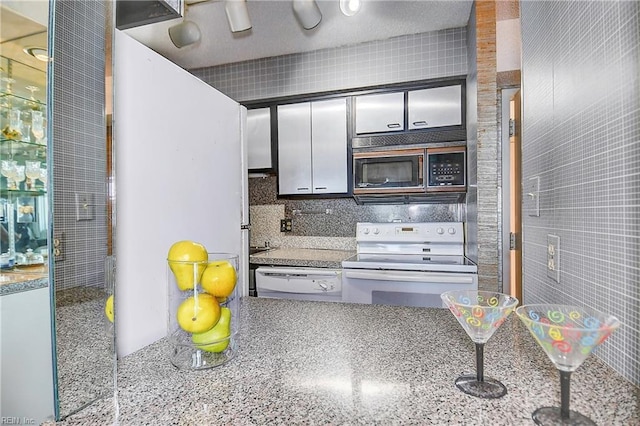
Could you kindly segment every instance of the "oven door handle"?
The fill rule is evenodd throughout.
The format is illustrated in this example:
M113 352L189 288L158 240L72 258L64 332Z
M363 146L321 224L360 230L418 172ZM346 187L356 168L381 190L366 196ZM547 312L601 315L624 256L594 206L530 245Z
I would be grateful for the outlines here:
M466 274L440 274L424 272L416 272L418 273L404 271L400 272L396 271L350 271L344 270L343 274L346 278L357 279L387 281L422 282L423 283L449 283L470 284L474 282L474 278Z

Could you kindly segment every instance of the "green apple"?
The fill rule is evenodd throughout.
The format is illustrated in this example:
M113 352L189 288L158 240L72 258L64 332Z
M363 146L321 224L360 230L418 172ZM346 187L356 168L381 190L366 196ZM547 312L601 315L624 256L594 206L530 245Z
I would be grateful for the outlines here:
M220 318L217 324L211 329L202 333L194 333L192 336L192 341L196 344L198 348L208 352L223 352L228 347L229 343L231 319L231 310L224 306L221 310Z
M201 283L203 290L212 295L219 298L225 298L231 295L236 285L237 277L236 271L233 265L227 260L209 262L202 276Z
M217 324L221 315L221 309L216 298L210 295L202 293L195 296L191 296L184 300L178 307L176 315L178 324L182 329L190 333L201 333L209 330Z
M169 266L175 277L176 283L180 290L184 291L193 289L196 283L199 282L206 267L208 259L208 254L206 249L202 244L192 241L185 240L174 243L170 248L167 258Z

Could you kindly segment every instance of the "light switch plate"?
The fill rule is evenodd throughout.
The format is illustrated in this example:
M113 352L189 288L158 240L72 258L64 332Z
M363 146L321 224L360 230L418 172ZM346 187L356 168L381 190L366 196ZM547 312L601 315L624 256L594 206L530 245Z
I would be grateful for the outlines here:
M528 179L526 182L523 195L524 199L524 207L529 216L538 217L540 216L539 200L540 196L540 180L538 176L536 176Z
M86 220L90 220L94 219L95 203L94 194L84 193L75 193L76 216L76 220L79 221Z
M560 237L556 235L548 234L547 237L547 276L551 278L555 281L559 283L560 281Z

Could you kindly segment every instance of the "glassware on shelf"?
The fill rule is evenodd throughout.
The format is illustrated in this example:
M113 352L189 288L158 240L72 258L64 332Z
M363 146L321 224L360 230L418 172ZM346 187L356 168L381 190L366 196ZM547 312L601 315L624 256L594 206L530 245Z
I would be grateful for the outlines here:
M18 140L22 137L22 128L23 124L21 118L21 111L17 108L11 108L9 111L9 123L2 128L2 134L5 138L9 139Z
M40 104L35 97L34 93L40 90L38 86L29 85L31 86L26 86L25 88L31 92L30 98L26 103L27 108L34 111L39 111L41 110L41 106Z
M26 177L25 172L25 166L23 165L16 165L15 170L14 181L16 185L16 189L20 189L20 183L24 181L25 181Z
M4 110L8 110L11 108L11 101L10 96L4 96L12 94L12 85L15 81L14 79L7 77L2 77L0 80L3 84L0 87L0 91L4 94L0 100L0 107ZM3 110L3 116L7 117L6 116Z
M17 173L16 169L17 165L17 161L13 160L2 160L0 164L0 172L7 180L7 189L16 189L16 183L14 179Z
M455 384L461 391L470 395L483 398L498 398L504 396L507 392L506 387L498 380L484 376L484 359L483 355L484 345L515 308L519 302L517 298L505 294L488 291L460 290L462 291L451 291L441 294L442 299L475 344L476 352L476 374L464 374L456 379Z
M25 185L27 190L35 190L36 180L40 177L41 163L40 161L25 161L25 172L27 180Z
M32 111L32 121L31 130L36 139L35 143L42 145L46 143L44 138L45 134L44 121L42 111Z
M43 183L45 188L46 188L48 175L47 170L46 168L41 168L40 171L39 177L38 177Z
M516 313L560 373L561 407L542 407L535 410L532 414L532 418L537 425L596 425L590 418L575 411L569 409L570 401L570 383L571 373L575 371L598 345L605 341L614 330L620 326L619 320L615 317L593 309L564 305L543 304L522 306L516 309Z
M12 94L12 88L13 82L14 84L16 80L12 78L8 77L2 77L0 80L4 83L4 87L1 89L7 94Z

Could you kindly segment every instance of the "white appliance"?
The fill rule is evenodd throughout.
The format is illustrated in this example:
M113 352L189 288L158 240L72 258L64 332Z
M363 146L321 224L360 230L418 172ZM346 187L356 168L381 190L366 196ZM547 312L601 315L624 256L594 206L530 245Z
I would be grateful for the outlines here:
M123 356L165 337L167 330L167 253L172 244L181 240L193 240L201 243L211 252L227 252L240 254L240 269L238 285L243 295L248 293L248 223L246 150L243 145L246 110L236 102L121 31L116 31L114 46L114 102L113 113L114 145L116 153L115 175L117 187L115 227L116 281L116 325L118 336L118 355Z
M444 307L440 297L441 293L451 290L476 290L478 285L477 266L464 256L464 228L461 222L425 222L421 223L358 223L356 232L357 254L342 262L343 272L343 302L428 307Z
M322 268L284 267L275 267L265 266L256 269L256 286L258 297L277 298L301 300L324 301L342 302L342 275L341 270Z

